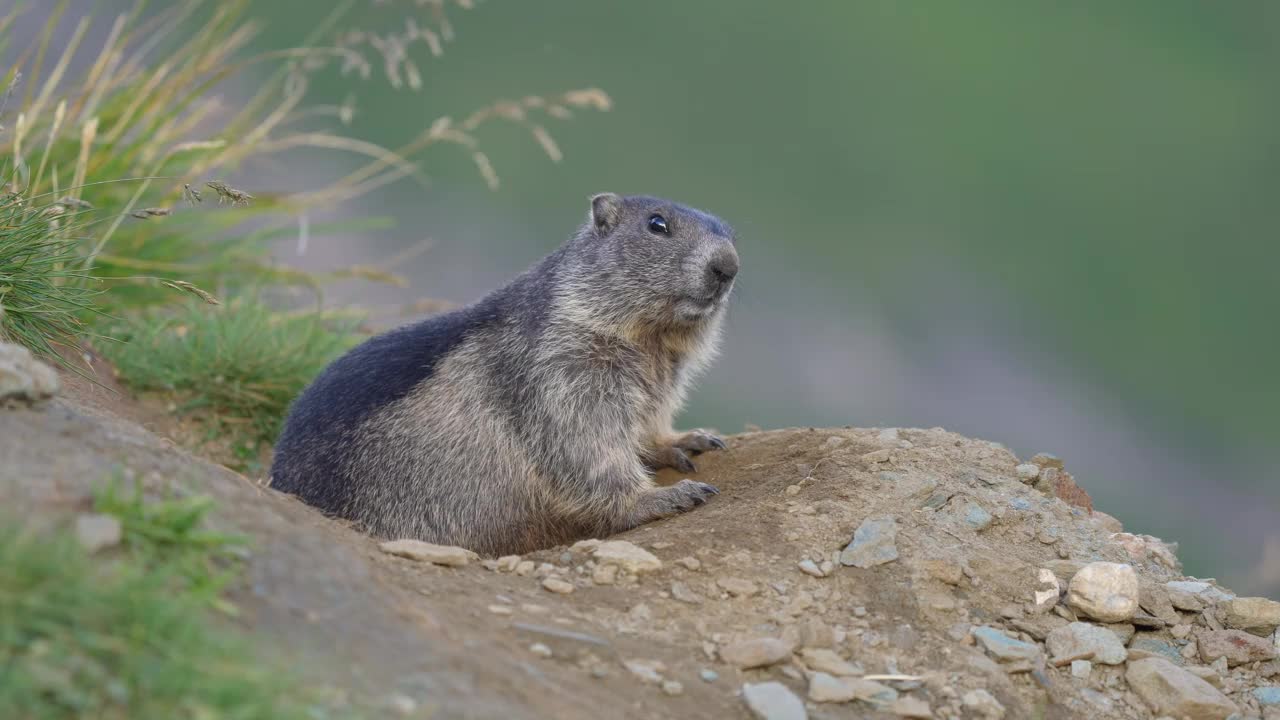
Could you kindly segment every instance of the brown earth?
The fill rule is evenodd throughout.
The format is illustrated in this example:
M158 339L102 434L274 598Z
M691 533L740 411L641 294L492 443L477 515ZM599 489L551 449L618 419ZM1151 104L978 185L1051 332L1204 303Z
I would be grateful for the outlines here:
M697 478L720 487L721 494L704 507L618 536L657 555L662 568L637 575L622 573L609 585L586 547L549 549L530 555L535 571L524 576L488 559L452 569L381 553L376 542L280 493L189 453L151 431L173 432L171 420L111 388L95 388L64 374L65 392L49 403L0 409L0 503L41 522L62 522L85 509L89 490L115 467L127 468L156 493L169 489L210 494L220 503L216 521L255 538L246 577L232 598L243 612L237 622L319 682L367 699L403 695L418 702L412 717L527 718L750 718L739 690L745 682L780 681L804 699L808 685L804 649L828 648L868 673L905 676L882 682L929 705L931 717L978 717L959 700L969 690L985 688L1005 707L1007 718L1145 718L1153 715L1124 681L1125 666L1094 665L1088 680L1041 660L1026 667L998 664L975 643L970 629L987 624L1033 643L1074 616L1065 605L1035 608L1038 569L1053 569L1064 582L1083 563L1100 560L1132 564L1145 586L1181 579L1176 560L1159 541L1120 534L1113 519L1066 503L1017 479L1018 459L1000 446L939 430L793 429L732 435L728 450L699 456ZM814 578L797 565L835 560L864 519L885 515L896 517L898 558L867 569L835 563L828 576ZM722 659L722 648L746 638L779 638L790 652L770 667L740 671ZM1223 680L1232 700L1260 715L1248 692L1276 670L1274 662L1241 666ZM893 709L857 703L809 703L809 717L894 717ZM661 662L657 675L682 687L648 682L626 664ZM1212 615L1176 615L1176 622L1213 629ZM546 574L572 583L570 595L543 589ZM1175 651L1189 642L1160 629Z

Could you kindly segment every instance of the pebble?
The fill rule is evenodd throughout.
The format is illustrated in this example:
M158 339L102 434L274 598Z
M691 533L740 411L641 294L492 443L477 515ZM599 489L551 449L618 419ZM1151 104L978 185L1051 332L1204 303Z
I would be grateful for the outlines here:
M702 598L685 583L680 581L674 581L671 585L671 596L678 601L693 604L701 604Z
M77 516L75 524L75 534L80 544L87 552L91 554L103 549L118 545L123 540L123 530L120 520L113 515L92 513Z
M759 591L759 587L752 581L740 578L732 577L726 577L717 579L717 585L734 597L750 597L756 595Z
M1132 567L1126 564L1103 562L1093 562L1083 567L1072 577L1068 587L1067 603L1074 609L1092 618L1106 622L1121 622L1129 620L1138 609L1139 587L1137 577Z
M385 553L418 561L423 561L442 566L458 567L467 565L469 561L479 557L476 553L461 547L440 545L412 539L401 539L384 542L379 545L380 550Z
M1240 630L1201 631L1195 638L1199 648L1199 655L1203 662L1210 663L1221 657L1225 657L1228 665L1232 667L1252 662L1269 660L1276 657L1277 651L1270 638L1261 638Z
M511 607L504 605L495 605L488 605L488 611L493 614L498 615L510 615L514 612Z
M1210 583L1201 581L1170 581L1165 584L1167 589L1191 594L1197 596L1201 596L1210 603L1222 602L1232 599L1234 595L1227 594Z
M611 565L596 565L592 571L592 583L599 585L612 585L616 583L619 566L610 564Z
M742 697L755 718L759 720L807 720L808 716L803 702L787 686L775 681L754 684L746 682L742 687Z
M893 457L891 450L887 449L880 449L862 455L860 459L867 465L873 465L881 463L887 463L892 461Z
M1092 669L1092 663L1088 660L1075 660L1071 662L1070 669L1071 675L1074 677L1087 680L1090 676Z
M855 697L855 691L852 684L844 679L835 677L825 672L815 672L810 676L808 691L809 700L820 703L843 703L852 701Z
M844 681L851 685L854 691L855 698L875 706L879 709L883 709L890 705L898 699L898 694L896 690L878 682L861 678L849 678Z
M1263 706L1280 706L1280 686L1266 686L1253 689L1252 694L1259 704Z
M1162 658L1151 657L1129 663L1125 677L1131 689L1150 707L1154 714L1197 720L1222 720L1239 711L1238 707L1218 690L1205 681Z
M1024 463L1015 466L1015 474L1021 482L1028 483L1035 481L1039 476L1041 469L1038 465L1031 463Z
M518 562L514 570L514 573L519 576L528 576L532 575L536 567L535 562L527 560L523 560Z
M983 626L972 629L972 634L990 656L1001 662L1026 661L1034 660L1040 656L1040 650L1037 645L1014 639L997 629L989 626Z
M1136 635L1129 643L1131 659L1138 659L1133 656L1137 653L1144 652L1154 656L1162 657L1179 666L1184 665L1185 661L1180 652L1174 645L1155 633L1142 633Z
M1033 596L1034 603L1037 608L1051 607L1057 603L1060 595L1060 584L1057 578L1051 570L1044 568L1039 568L1037 574L1037 586Z
M710 683L715 682L719 677L718 673L710 669L702 669L699 674L700 678L705 682Z
M862 675L864 671L860 665L845 660L832 650L824 648L805 648L801 650L801 658L805 666L812 671L819 672L838 677L849 677Z
M891 705L889 709L890 712L900 717L930 720L933 716L932 710L929 704L924 700L914 696L902 696Z
M993 523L994 519L990 513L980 505L974 502L970 502L965 504L964 515L964 520L967 525L976 532L980 532L986 529Z
M961 702L963 707L984 720L1001 720L1005 715L1006 711L1004 707L991 693L984 689L976 689L966 692L962 697Z
M49 398L58 392L60 383L57 373L49 365L34 357L28 349L20 345L0 341L0 401L15 399L33 403Z
M1108 629L1082 622L1074 622L1050 632L1046 638L1046 648L1054 660L1064 660L1070 658L1076 658L1092 653L1092 658L1085 658L1101 664L1116 665L1123 663L1127 657L1127 652L1119 637Z
M1236 598L1223 602L1220 606L1224 611L1223 623L1229 628L1244 630L1256 635L1268 635L1274 632L1280 624L1280 602L1260 597L1249 597L1245 598Z
M798 563L798 568L804 573L816 578L821 578L825 576L818 564L809 559L804 559Z
M552 657L553 653L551 649L546 645L542 643L534 643L529 646L529 651L540 657L548 658Z
M546 577L542 583L542 587L551 592L559 594L569 594L575 591L575 586L571 583L555 577Z
M684 688L682 683L672 680L662 681L661 688L664 694L671 696L678 696L684 693Z
M696 571L700 569L702 564L700 560L691 556L686 556L676 560L675 563L691 571Z
M636 574L657 570L662 567L662 562L651 553L627 541L614 540L600 543L593 552L593 557L599 565L617 565L625 572Z
M868 568L894 561L899 557L896 541L897 526L895 517L890 515L866 518L857 529L852 540L841 553L840 561L843 565Z
M638 660L634 659L624 661L624 665L631 673L639 678L643 682L647 684L658 684L662 682L662 678L661 673L666 670L665 664L660 661L652 660Z
M794 496L798 494L801 490L801 486L797 484L793 484L786 487L785 494L788 496Z
M748 669L773 665L788 659L792 652L792 646L781 639L775 638L753 638L728 644L720 648L719 653L722 660L727 663L741 669Z

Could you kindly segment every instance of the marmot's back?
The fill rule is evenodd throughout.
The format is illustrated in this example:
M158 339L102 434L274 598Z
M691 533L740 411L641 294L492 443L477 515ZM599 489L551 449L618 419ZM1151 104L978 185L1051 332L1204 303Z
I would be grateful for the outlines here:
M484 552L521 552L582 536L608 534L700 504L717 490L689 480L668 488L653 487L650 470L664 465L694 471L688 455L724 446L708 432L674 433L670 424L693 375L711 358L738 263L732 231L716 217L657 198L594 196L589 222L570 241L509 284L471 306L371 338L334 362L296 399L277 444L270 484L327 512L351 520L375 534L463 545Z

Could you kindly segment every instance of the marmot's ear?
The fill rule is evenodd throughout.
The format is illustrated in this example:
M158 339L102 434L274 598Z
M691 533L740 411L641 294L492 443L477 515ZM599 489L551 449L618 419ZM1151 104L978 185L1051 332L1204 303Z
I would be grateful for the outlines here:
M610 232L618 223L621 215L622 205L622 198L615 193L600 193L591 197L591 213L593 225L601 234Z

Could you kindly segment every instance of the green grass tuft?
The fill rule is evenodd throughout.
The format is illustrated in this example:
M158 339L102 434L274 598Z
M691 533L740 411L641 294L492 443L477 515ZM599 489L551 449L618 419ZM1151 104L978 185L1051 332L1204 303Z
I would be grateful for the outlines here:
M325 365L362 338L355 332L358 319L316 311L280 312L251 297L241 297L216 307L193 301L179 307L130 316L110 331L113 338L124 342L105 342L101 349L116 368L121 379L134 390L169 393L182 410L195 411L217 423L216 432L234 434L237 446L252 456L259 444L273 442L290 402Z
M140 494L122 495L116 488L98 495L97 510L118 516L125 529L124 545L90 558L68 532L34 532L12 517L0 523L0 717L35 720L66 720L89 717L101 720L170 720L175 717L214 720L303 720L322 710L286 672L262 663L246 640L208 615L209 594L219 592L228 577L224 557L237 540L200 529L210 505L205 499L195 498L146 504ZM208 577L202 582L192 576L194 568L203 567Z
M67 216L62 214L65 209L59 205L33 209L21 196L0 192L0 340L21 344L48 358L58 357L53 344L79 335L82 330L82 315L94 312L95 291L88 284L88 278L79 268L77 241L68 237Z

